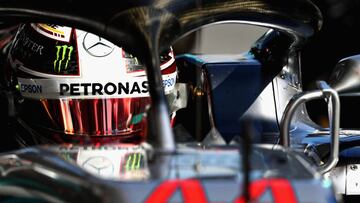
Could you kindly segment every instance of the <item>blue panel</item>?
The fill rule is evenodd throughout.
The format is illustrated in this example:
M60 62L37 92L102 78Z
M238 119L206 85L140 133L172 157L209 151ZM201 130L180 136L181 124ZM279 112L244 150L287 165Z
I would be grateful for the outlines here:
M231 139L234 135L239 134L241 130L240 125L240 118L260 94L264 87L262 77L261 65L257 61L251 60L246 60L235 63L206 63L202 66L207 70L209 79L210 79L212 92L211 92L215 123L218 130L224 137L227 140Z

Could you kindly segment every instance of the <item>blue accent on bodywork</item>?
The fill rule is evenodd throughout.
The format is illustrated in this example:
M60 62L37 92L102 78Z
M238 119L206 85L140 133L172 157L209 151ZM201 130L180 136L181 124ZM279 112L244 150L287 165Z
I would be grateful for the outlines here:
M194 64L198 66L202 66L205 62L199 58L195 55L189 54L181 54L183 55L178 55L177 58L177 60L185 60L189 61L189 62Z
M208 73L211 85L211 92L214 117L216 126L219 132L223 135L226 140L230 139L235 135L241 133L240 124L240 118L255 100L261 92L261 65L255 61L250 62L246 61L247 62L231 63L224 63L208 64L204 65Z
M235 135L240 135L241 129L241 121L240 119L253 102L255 101L265 87L270 81L264 77L262 64L257 60L255 60L251 54L246 53L241 55L203 55L199 56L188 54L177 56L177 61L186 61L194 65L195 68L199 68L205 71L208 80L209 80L213 114L216 127L226 141L230 141Z

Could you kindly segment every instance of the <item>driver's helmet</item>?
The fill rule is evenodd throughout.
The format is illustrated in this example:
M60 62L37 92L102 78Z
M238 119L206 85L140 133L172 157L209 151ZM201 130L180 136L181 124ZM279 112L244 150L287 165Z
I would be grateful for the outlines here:
M23 130L19 134L31 134L24 142L35 140L41 143L55 142L59 143L70 142L74 143L94 142L99 143L115 141L136 143L144 140L147 128L146 111L150 103L147 79L144 66L140 63L136 57L103 38L91 33L69 27L50 24L31 23L21 25L8 49L6 79L8 87L14 92L15 118L17 125L16 130ZM160 66L164 83L165 94L169 94L174 90L177 74L177 70L172 47L160 54Z

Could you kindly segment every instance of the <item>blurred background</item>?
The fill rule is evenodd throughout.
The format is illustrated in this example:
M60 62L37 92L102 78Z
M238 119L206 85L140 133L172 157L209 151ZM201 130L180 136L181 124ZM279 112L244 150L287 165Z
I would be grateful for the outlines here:
M267 28L250 25L240 24L219 24L206 27L194 33L177 43L178 52L189 52L203 54L239 54L248 51L253 42L255 41L263 34L268 30ZM179 50L179 46L182 48Z

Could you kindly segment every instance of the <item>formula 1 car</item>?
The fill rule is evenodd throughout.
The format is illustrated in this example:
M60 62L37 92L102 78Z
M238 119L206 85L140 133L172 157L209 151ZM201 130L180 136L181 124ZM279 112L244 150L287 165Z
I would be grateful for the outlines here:
M145 142L136 144L97 144L89 145L85 143L29 146L5 152L0 155L0 199L8 201L72 202L246 202L250 200L258 202L338 202L331 182L319 174L329 171L337 161L336 148L331 148L331 158L318 165L320 172L316 170L312 161L302 153L287 147L289 143L287 123L294 107L284 113L287 104L293 95L301 92L300 49L321 27L322 18L319 10L310 2L305 0L281 1L227 0L221 1L207 0L201 1L189 0L183 1L167 0L122 1L120 6L110 1L101 2L104 7L91 7L84 9L85 1L68 1L58 4L48 1L27 2L23 0L5 1L0 1L1 28L6 29L23 22L64 25L85 30L122 47L146 65L148 92L151 97L151 105L147 112L149 127ZM187 106L178 110L173 129L169 119L169 104L163 88L167 84L162 79L159 64L160 53L186 34L207 25L229 22L258 25L270 28L254 45L248 53L234 56L216 56L184 54L176 58L179 73L177 81L181 85L175 90L176 106ZM2 89L7 102L8 121L22 122L16 118L16 108L24 100L16 100L7 89ZM30 86L19 80L16 91L25 97L40 92L46 85ZM337 98L337 94L324 82L319 82L322 89L316 92L315 97ZM60 71L62 62L67 63L66 57L73 51L64 47L61 61L58 53L52 71ZM298 116L300 122L296 122L296 131L308 128L306 116ZM40 51L39 46L27 40L26 45L33 51ZM338 126L334 118L333 139L335 143ZM281 116L286 114L284 122L280 131L279 125ZM47 29L47 34L57 31L53 27ZM303 107L298 115L307 115ZM279 140L286 146L274 145ZM339 109L334 99L334 110ZM63 86L64 91L71 87ZM73 91L80 94L76 87ZM18 62L18 67L24 66Z

